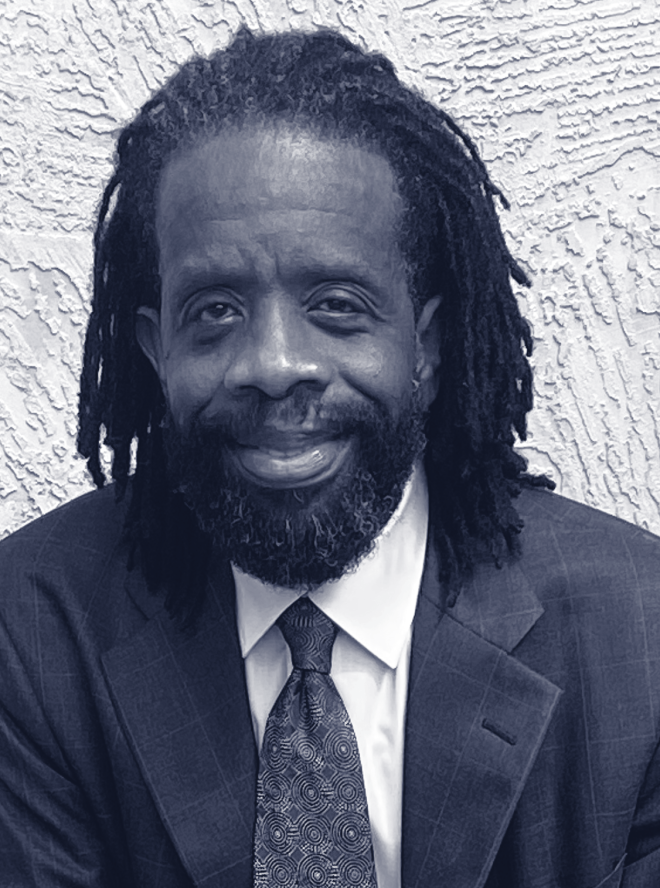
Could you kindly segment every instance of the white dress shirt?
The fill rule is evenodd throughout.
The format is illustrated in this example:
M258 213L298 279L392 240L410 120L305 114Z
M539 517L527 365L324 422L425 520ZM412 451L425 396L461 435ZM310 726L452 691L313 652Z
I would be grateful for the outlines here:
M354 571L311 592L309 598L340 627L333 649L331 674L354 728L361 757L379 888L400 888L401 852L401 825L404 730L412 625L424 563L428 520L428 495L423 469L418 465L406 487L400 505L377 540L373 551L361 561ZM236 585L238 631L245 664L248 693L256 742L260 750L267 718L292 669L290 651L275 621L300 593L289 589L270 586L232 566Z

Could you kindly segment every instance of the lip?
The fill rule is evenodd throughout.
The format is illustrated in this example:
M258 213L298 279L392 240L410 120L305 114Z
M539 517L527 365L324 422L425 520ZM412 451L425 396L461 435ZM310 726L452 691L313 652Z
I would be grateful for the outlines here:
M231 453L238 468L249 480L264 487L276 489L286 489L306 487L328 480L337 473L345 461L351 448L351 439L341 438L327 438L319 440L316 436L306 439L296 436L283 447L284 442L278 442L278 446L252 445L238 444L231 449Z

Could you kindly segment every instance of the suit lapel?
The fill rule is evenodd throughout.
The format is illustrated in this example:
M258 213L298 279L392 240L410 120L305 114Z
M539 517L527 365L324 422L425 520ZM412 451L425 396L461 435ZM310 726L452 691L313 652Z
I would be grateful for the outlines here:
M177 852L196 885L231 886L252 885L252 839L257 763L242 662L235 625L233 581L228 570L222 596L210 594L194 636L181 631L163 610L157 610L140 633L111 650L103 657L104 669L115 706L141 770Z
M514 564L499 570L489 566L478 569L472 582L462 592L455 607L443 612L433 552L429 554L415 617L405 740L402 858L403 888L443 884L457 888L482 888L547 729L561 690L508 654L543 612L521 571Z
M543 610L518 567L482 568L449 611L442 608L434 554L429 552L414 625L406 727L402 843L402 888L445 884L457 888L482 888L546 731L560 692L558 688L508 654L536 622ZM106 677L119 717L176 850L196 885L251 886L253 818L258 764L235 621L233 579L227 570L222 594L212 593L193 637L182 633L152 597L137 602L149 619L142 631L108 652L103 659Z

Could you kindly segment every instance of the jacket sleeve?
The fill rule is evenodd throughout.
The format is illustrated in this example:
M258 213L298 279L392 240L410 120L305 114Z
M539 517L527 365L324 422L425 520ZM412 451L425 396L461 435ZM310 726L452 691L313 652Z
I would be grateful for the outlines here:
M621 884L624 888L657 888L660 884L660 746L658 746L647 770L639 796L628 843L626 863Z
M5 540L0 555L0 883L5 888L131 888L131 873L116 871L131 864L117 863L117 855L109 853L118 818L112 815L112 798L87 776L103 769L104 745L95 722L94 694L80 652L80 632L58 595L64 580L54 572L47 578L20 540Z
M67 765L66 758L50 728L48 715L40 706L34 690L30 685L15 650L3 631L0 646L3 662L0 666L3 688L0 712L0 867L5 888L78 888L110 888L118 884L106 859L96 819L83 790L76 782ZM66 754L75 756L75 749Z

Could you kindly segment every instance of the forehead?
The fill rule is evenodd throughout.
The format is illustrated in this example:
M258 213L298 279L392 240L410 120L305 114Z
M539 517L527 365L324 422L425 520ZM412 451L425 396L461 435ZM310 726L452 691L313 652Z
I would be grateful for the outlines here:
M323 138L304 130L264 127L243 129L231 128L181 151L166 164L159 183L156 206L156 223L160 246L174 223L179 238L187 220L194 229L201 220L228 221L272 218L273 228L285 216L328 213L350 219L366 234L373 228L381 239L385 230L393 237L397 232L403 206L390 165L384 158L372 151L345 140Z

